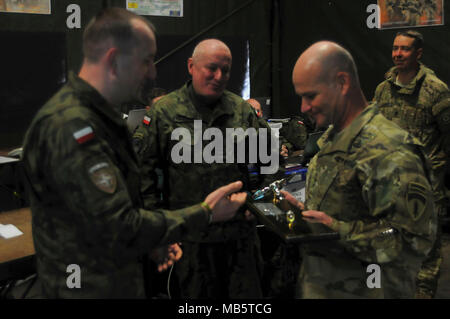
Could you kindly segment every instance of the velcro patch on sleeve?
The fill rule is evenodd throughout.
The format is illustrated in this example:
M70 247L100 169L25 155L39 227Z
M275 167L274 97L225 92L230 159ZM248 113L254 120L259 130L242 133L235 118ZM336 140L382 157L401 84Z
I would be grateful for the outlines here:
M100 190L104 192L109 194L113 194L117 187L117 180L115 172L113 168L106 162L100 162L93 165L88 169L88 174L91 180L96 187Z
M406 193L407 208L409 213L413 218L414 220L418 220L424 213L428 206L428 201L427 190L425 186L419 183L415 182L410 182L408 185L407 195Z
M148 126L148 124L149 126L151 122L151 118L147 116L144 116L143 123L143 124Z
M87 142L88 141L93 139L95 135L93 130L92 127L88 126L85 127L73 133L73 137L74 137L78 144L82 144Z

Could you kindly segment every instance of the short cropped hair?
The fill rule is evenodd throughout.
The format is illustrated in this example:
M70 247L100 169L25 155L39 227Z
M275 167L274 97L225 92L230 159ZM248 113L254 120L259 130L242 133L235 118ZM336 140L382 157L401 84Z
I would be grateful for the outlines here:
M147 24L154 33L155 29L150 21L143 17L135 14L125 9L119 8L107 8L98 13L88 24L83 34L83 53L85 58L91 62L97 62L106 51L111 47L117 47L121 53L130 53L140 43L131 24L131 20L136 19L140 20Z
M411 30L407 30L405 31L401 31L397 32L396 36L404 36L409 37L414 39L413 44L414 48L416 49L423 48L424 40L423 35L417 31Z

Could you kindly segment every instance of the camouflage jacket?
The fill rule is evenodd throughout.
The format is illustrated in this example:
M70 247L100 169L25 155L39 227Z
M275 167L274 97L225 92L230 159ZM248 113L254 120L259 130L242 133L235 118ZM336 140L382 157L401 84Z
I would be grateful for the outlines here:
M42 282L45 295L51 298L140 298L145 296L141 256L161 244L180 241L189 230L205 228L207 224L206 215L199 204L178 212L141 210L142 202L139 196L139 174L137 158L132 147L131 137L121 116L97 91L75 74L71 73L67 84L58 91L40 110L32 122L25 138L23 162L30 184L33 236L36 253L38 275ZM81 269L80 288L68 288L69 276L68 265L77 264Z
M202 155L208 147L210 142L205 138L202 144L193 145L199 137L194 135L198 134L204 136L205 130L212 128L219 129L225 138L226 128L242 128L244 131L249 128L259 129L263 122L259 121L251 106L238 96L226 90L214 107L200 107L201 103L197 100L190 81L181 88L167 95L157 102L147 113L143 123L138 127L133 136L135 149L142 163L142 192L146 208L157 206L160 199L156 187L155 168L161 169L163 173L163 206L173 210L196 202L200 199L204 199L210 192L221 186L233 181L243 180L245 189L248 182L248 152L246 148L246 157L244 163L238 163L235 157L231 163L225 159L225 144L223 148L222 163L216 161L209 163ZM243 236L248 236L247 222L242 223L242 216L237 215L236 220L225 223L226 225L218 224L210 225L204 241L222 242ZM189 160L178 163L174 160L174 150L183 143L190 149ZM172 139L172 133L179 128L186 129L191 138ZM200 120L201 129L198 133L194 133L194 120ZM270 129L267 124L265 128Z
M164 207L177 208L195 202L198 198L202 198L218 187L236 180L242 180L246 189L249 182L247 162L237 163L235 157L232 163L226 161L226 155L216 151L217 155L223 158L223 162L214 161L210 164L201 156L209 147L209 141L204 140L203 145L194 143L200 134L204 137L206 129L214 128L225 136L226 128L259 128L263 123L257 117L250 105L233 93L226 91L215 106L203 106L194 94L190 81L181 88L167 95L158 101L147 113L143 123L134 133L134 142L138 155L142 161L143 179L142 189L146 207L150 207L158 201L155 182L152 176L155 168L162 169L163 177ZM186 238L183 242L183 258L175 265L175 272L179 283L181 298L226 298L258 298L262 297L260 280L261 266L255 223L245 220L243 213L238 213L231 221L209 225L207 232L202 232L200 241L196 238ZM185 145L191 153L185 162L176 163L172 154L178 145ZM191 135L181 140L172 140L172 133L177 129L183 129ZM194 120L203 127L195 132Z
M303 298L413 298L415 290L415 279L422 262L432 246L436 233L436 217L433 213L434 205L429 178L430 166L418 141L379 114L376 106L372 105L364 110L351 124L340 132L333 135L333 127L329 128L318 141L320 150L311 161L308 171L306 190L306 209L323 211L335 219L330 228L340 233L341 239L334 242L320 242L303 245L304 258L301 279ZM370 263L381 266L381 288L369 289L366 283L370 274L365 271ZM313 232L318 233L325 231L327 227L321 224L309 224Z
M282 128L280 130L280 134L285 140L284 144L288 149L290 153L298 150L302 150L305 148L306 142L308 135L308 130L305 122L304 121L303 117L297 116L293 116L288 122L283 124Z
M425 151L431 159L433 169L437 176L441 176L450 155L450 92L446 84L437 78L433 71L420 63L420 68L414 79L407 85L402 87L396 84L397 71L395 67L391 68L386 75L386 80L377 86L374 97L380 108L380 112L388 119L393 121L401 127L418 138L425 147Z

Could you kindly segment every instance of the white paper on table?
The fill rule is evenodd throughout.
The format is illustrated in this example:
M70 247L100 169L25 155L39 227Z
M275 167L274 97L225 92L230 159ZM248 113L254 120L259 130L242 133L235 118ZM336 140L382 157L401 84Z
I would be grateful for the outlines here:
M5 225L0 224L0 237L7 239L23 235L23 232L22 232L15 226L11 224Z

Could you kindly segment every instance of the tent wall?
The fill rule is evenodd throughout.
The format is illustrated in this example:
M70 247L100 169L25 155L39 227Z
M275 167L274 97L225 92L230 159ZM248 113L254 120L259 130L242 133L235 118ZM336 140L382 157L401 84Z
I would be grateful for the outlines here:
M367 98L371 99L376 86L383 78L383 74L392 64L390 56L392 43L397 29L385 30L369 29L365 23L369 13L365 12L368 5L377 1L373 0L232 0L184 0L184 18L148 16L155 26L160 39L171 39L171 46L158 45L163 49L158 57L176 48L179 44L200 34L197 38L193 39L191 45L203 38L211 37L248 39L250 46L250 62L251 96L271 96L273 101L273 116L289 116L299 112L299 100L295 95L292 87L291 76L292 69L299 54L315 41L326 39L339 42L353 54L359 70L362 86ZM21 31L64 32L66 36L68 69L78 71L82 61L81 48L82 30L92 16L101 8L112 6L125 7L125 0L51 0L52 10L51 15L8 13L0 13L0 31ZM450 41L448 25L416 28L425 36L425 50L423 62L436 71L437 75L448 84L450 83ZM81 29L68 29L65 22L69 15L65 9L71 4L78 4L81 9ZM186 60L188 56L180 57L175 54L160 62L161 66L168 63L179 66L180 70L186 70ZM445 21L449 21L450 0L444 0ZM204 34L204 30L224 18L228 17ZM31 53L34 47L29 47Z

